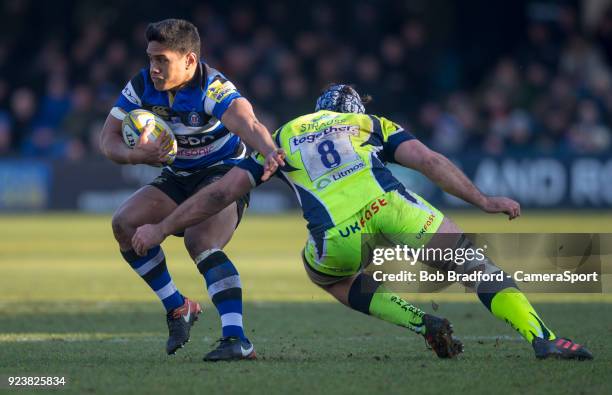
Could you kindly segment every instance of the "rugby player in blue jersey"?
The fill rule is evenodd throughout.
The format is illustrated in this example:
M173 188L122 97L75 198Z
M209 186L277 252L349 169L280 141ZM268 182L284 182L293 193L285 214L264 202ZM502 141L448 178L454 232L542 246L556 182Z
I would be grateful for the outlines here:
M155 292L166 308L169 333L166 349L168 354L173 354L189 340L190 329L202 311L200 305L181 294L172 281L161 246L154 246L145 257L138 256L131 247L131 238L137 227L144 224L160 222L180 204L201 188L219 179L246 155L245 143L257 151L267 153L265 179L275 172L279 164L284 165L282 152L278 151L266 127L257 120L251 105L221 73L200 60L200 38L196 27L186 20L167 19L149 25L146 30L147 52L150 64L127 83L107 118L101 134L101 151L112 161L121 164L165 165L159 177L133 194L115 213L112 220L112 229L123 257ZM209 295L221 318L222 335L218 346L203 358L212 361L256 358L254 347L244 334L242 315L242 294L239 274L234 265L223 251L239 222L249 198L248 193L216 215L186 229L183 235L186 248L205 280ZM147 140L145 131L135 149L129 149L122 139L121 124L127 113L138 108L142 108L156 113L170 125L177 139L178 147L176 158L171 165L166 165L167 153L165 139Z

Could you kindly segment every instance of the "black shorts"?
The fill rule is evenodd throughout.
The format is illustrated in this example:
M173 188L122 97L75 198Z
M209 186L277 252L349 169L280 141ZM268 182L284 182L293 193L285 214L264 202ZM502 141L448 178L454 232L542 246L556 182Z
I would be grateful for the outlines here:
M209 185L223 177L234 166L224 165L219 165L193 172L186 175L177 175L165 168L161 171L163 172L149 184L159 189L172 199L178 206L205 186ZM236 201L237 207L238 221L236 227L240 223L242 216L249 203L250 196L248 193L241 197Z

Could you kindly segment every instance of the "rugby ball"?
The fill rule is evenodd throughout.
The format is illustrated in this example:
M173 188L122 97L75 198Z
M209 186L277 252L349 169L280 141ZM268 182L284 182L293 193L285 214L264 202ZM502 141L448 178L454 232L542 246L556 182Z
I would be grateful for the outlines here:
M177 141L171 129L165 121L157 115L147 110L141 109L135 109L128 113L123 120L121 129L124 142L128 147L132 149L136 146L145 127L153 122L154 127L148 138L154 141L162 135L165 130L171 139L166 147L171 146L172 148L168 154L165 164L171 164L175 159L177 152Z

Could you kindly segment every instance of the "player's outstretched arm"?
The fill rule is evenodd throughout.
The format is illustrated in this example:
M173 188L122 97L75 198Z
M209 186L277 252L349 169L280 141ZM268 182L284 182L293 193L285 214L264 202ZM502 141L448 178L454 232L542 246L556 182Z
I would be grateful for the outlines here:
M508 215L510 220L520 216L520 206L518 202L505 197L490 197L483 194L469 179L462 171L443 155L431 150L415 138L401 143L397 148L394 155L395 160L402 165L419 171L448 193L453 195L489 213L498 213L502 212Z
M256 117L249 101L244 98L238 98L232 102L227 110L223 115L221 121L231 132L236 134L251 148L265 155L264 172L262 176L262 181L266 181L272 176L279 166L285 166L284 158L286 154L276 146L266 126L260 123Z
M160 223L143 225L138 228L132 239L132 245L138 255L145 255L148 249L159 244L168 236L179 232L189 227L205 220L214 215L248 192L253 187L247 171L234 166L224 177L202 189L185 201Z

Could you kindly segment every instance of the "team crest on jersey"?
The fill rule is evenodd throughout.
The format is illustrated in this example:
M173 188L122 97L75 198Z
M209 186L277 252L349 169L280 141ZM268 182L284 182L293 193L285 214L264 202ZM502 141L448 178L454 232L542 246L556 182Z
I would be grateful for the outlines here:
M188 118L187 118L189 126L199 126L201 123L201 118L200 116L197 112L193 111L188 114Z

